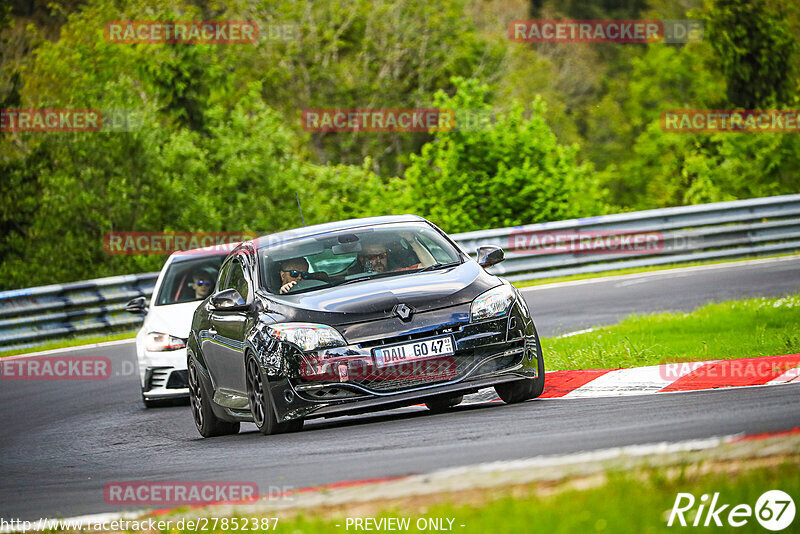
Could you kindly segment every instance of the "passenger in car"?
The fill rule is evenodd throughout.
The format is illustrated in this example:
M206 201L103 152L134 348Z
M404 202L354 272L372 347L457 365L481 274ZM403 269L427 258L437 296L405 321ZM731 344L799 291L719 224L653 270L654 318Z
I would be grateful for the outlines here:
M388 254L385 246L381 243L369 243L364 245L362 250L358 256L358 261L363 268L363 272L374 272L381 273L386 271L388 267L388 263L387 258Z
M413 254L400 254L398 250L389 251L383 243L366 243L358 258L360 264L363 268L363 272L375 272L380 273L388 271L405 271L434 265L436 261L427 249L419 243L411 233L401 233L400 237L406 241ZM415 254L417 262L409 264L407 257L414 257Z
M427 267L436 263L436 261L429 251L417 241L414 235L410 232L400 234L400 237L405 240L416 255L419 262L415 264L395 269L393 270L400 271L411 270L419 268Z

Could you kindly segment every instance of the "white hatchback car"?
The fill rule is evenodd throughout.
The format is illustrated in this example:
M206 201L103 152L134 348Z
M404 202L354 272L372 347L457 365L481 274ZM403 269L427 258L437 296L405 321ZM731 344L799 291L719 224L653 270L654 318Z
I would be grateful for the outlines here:
M204 251L181 251L172 254L166 261L155 284L151 301L148 307L145 297L139 297L127 303L126 310L132 313L145 315L144 322L136 337L136 350L139 370L142 399L146 407L154 407L175 399L189 398L188 386L186 342L189 335L193 315L200 302L213 292L221 264L227 254L210 254Z

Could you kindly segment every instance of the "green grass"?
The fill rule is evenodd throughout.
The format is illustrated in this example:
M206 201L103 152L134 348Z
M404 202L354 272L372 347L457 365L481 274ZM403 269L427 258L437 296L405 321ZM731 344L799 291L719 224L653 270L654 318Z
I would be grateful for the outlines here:
M37 352L48 350L106 342L133 338L137 334L134 330L120 333L100 336L84 337L79 337L57 340L28 348L18 349L10 351L0 351L0 357Z
M765 256L756 256L726 260L718 260L700 261L653 266L633 268L620 269L596 273L588 273L566 276L546 278L526 281L514 282L513 285L520 288L563 282L599 278L629 274L633 274L669 270L688 267L735 263L757 259L798 256L798 254L781 254Z
M760 298L709 304L689 313L669 313L630 316L616 325L600 328L591 332L563 338L546 338L541 341L547 370L630 367L652 365L668 362L780 355L800 352L800 294L790 296L777 298Z
M554 492L538 492L525 489L513 495L497 495L490 491L483 491L481 504L451 504L419 505L410 510L398 509L381 511L375 518L410 518L410 527L406 532L421 532L416 527L417 518L453 518L453 533L522 534L538 532L551 534L568 533L652 533L690 530L728 532L768 532L751 516L745 526L735 529L727 524L727 514L735 505L744 504L754 507L759 496L767 490L780 489L796 498L800 493L800 468L796 457L779 465L749 469L740 465L737 471L695 475L696 471L684 468L669 470L662 468L608 474L605 482L586 489L559 489ZM701 495L719 493L718 505L731 504L720 516L724 527L680 527L677 523L668 529L667 520L679 491L691 493L696 497L695 512ZM352 525L346 530L345 517L337 515L326 518L312 515L289 518L280 513L275 513L279 518L278 531L296 534L319 534L357 532ZM797 516L786 532L793 531L800 520ZM691 511L684 515L690 525L694 517Z

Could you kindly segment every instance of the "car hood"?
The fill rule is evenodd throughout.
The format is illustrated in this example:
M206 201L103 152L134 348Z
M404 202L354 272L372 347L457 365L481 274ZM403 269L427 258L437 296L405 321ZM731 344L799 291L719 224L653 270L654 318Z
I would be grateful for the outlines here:
M381 319L392 316L394 307L402 303L420 312L452 306L470 302L481 293L501 283L498 278L489 274L474 261L468 261L458 266L424 273L408 274L353 283L296 295L269 296L273 303L270 310L278 321L304 321L335 325Z
M190 330L194 312L202 301L194 301L183 303L150 307L144 325L145 329L149 332L160 332L185 339L189 337Z

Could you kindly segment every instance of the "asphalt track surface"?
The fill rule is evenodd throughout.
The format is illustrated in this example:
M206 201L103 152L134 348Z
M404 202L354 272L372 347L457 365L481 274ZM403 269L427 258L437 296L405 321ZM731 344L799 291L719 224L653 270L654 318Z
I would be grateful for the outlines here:
M132 344L74 350L70 355L107 356L113 361L114 376L104 381L0 381L0 517L28 520L124 510L103 501L103 485L117 481L245 481L257 483L262 494L274 487L308 487L348 480L404 475L478 463L593 450L610 447L745 433L775 432L800 426L800 385L792 385L612 398L538 400L510 406L495 402L460 407L448 414L434 415L419 407L354 417L309 421L301 433L263 437L248 423L239 435L205 440L196 432L187 405L146 411L139 401L137 378L130 371L135 358ZM786 260L641 276L523 291L544 336L615 322L632 313L691 310L707 302L746 297L786 295L800 291L800 257Z

